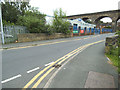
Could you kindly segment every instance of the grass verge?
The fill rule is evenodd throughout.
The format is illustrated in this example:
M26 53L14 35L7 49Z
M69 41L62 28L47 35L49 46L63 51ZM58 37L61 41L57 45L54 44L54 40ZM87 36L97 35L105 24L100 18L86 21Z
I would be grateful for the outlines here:
M110 50L110 53L108 53L104 54L110 59L114 66L116 66L118 69L119 74L120 72L120 64L119 66L120 62L120 61L118 57L119 56L118 53L118 48L117 48Z

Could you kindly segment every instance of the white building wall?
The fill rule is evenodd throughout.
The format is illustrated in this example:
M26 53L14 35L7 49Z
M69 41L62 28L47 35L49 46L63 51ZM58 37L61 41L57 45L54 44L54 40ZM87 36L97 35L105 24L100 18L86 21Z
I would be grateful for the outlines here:
M78 18L79 19L70 20L66 20L69 21L72 25L73 26L75 24L79 25L77 26L79 27L80 26L83 30L86 26L86 28L92 28L96 27L96 25L87 23L85 23L82 19Z
M68 22L69 21L73 27L74 24L77 24L79 28L80 25L81 29L84 29L86 26L87 30L88 28L92 28L96 27L96 25L87 23L85 23L82 19L78 18L79 19L69 20L67 19ZM54 17L50 16L46 16L46 24L52 25L52 23L54 19ZM66 19L63 19L65 20L66 20Z

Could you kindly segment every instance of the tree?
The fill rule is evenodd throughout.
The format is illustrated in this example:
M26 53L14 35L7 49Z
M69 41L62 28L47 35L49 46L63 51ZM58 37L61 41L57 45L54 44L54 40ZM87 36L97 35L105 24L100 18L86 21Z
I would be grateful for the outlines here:
M89 19L88 19L84 22L92 24L92 21Z
M30 7L29 2L6 2L4 5L2 2L2 14L3 20L7 21L5 22L16 23L18 21L18 17L20 16L24 16L26 9L27 11Z
M26 11L24 16L20 16L18 19L18 20L17 24L22 26L26 26L27 28L30 32L31 33L46 33L46 29L47 31L45 24L46 21L45 18L46 15L45 14L41 14L37 9L38 8L33 8L35 7L31 8L30 10Z
M53 27L56 32L59 33L69 34L70 32L69 28L70 24L69 22L62 18L66 17L66 14L62 11L61 7L59 10L55 10L54 13Z

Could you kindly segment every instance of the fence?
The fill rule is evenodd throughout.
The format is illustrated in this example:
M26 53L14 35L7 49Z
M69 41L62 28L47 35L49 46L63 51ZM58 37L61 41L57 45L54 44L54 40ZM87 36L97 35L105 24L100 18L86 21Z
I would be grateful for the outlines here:
M14 42L18 39L17 34L24 33L28 33L28 29L27 31L26 27L22 26L5 26L3 27L4 35L5 43L9 43Z

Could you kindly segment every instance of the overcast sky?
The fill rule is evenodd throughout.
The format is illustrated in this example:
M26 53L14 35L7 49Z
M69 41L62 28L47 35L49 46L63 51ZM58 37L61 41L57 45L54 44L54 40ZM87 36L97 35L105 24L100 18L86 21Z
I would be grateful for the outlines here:
M57 9L62 8L64 12L66 12L67 17L69 15L83 14L88 13L90 13L104 11L113 10L117 10L118 8L118 3L120 0L31 0L30 3L31 6L38 7L40 12L41 12L48 15L53 16L53 11ZM108 22L112 21L108 18L106 18L106 20L104 18L104 21L109 21Z

